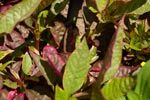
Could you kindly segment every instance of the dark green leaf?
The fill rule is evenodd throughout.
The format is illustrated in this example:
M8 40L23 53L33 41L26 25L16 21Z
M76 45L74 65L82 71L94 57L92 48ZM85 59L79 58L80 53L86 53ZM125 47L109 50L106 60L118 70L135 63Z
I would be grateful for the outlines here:
M89 67L90 69L89 60L90 62L89 58L90 60L89 55L89 51L85 38L81 43L76 49L70 56L67 62L63 78L63 85L64 89L69 95L75 92L80 89L83 84L88 73Z
M115 12L114 15L124 14L123 13L134 13L134 11L136 11L135 14L141 13L141 12L144 12L144 11L141 11L139 12L139 10L136 11L136 9L140 9L141 10L140 8L142 7L146 2L149 2L149 0L143 0L141 1L141 0L131 0L131 2L123 3L120 4L117 8ZM114 6L116 6L116 3L114 3ZM142 9L143 9L143 8ZM146 10L145 10L146 11Z

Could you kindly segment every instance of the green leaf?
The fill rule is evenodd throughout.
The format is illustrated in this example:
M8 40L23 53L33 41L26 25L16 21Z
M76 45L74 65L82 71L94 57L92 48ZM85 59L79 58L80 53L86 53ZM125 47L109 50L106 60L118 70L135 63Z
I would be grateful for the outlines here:
M48 84L49 85L53 88L51 89L54 89L54 85L59 78L58 77L55 72L54 72L52 68L47 61L44 60L39 57L41 56L39 56L34 53L30 51L30 54L34 62L39 69L42 74L46 80Z
M116 9L114 15L117 15L125 13L134 13L134 10L135 12L136 10L135 14L141 13L138 11L137 12L136 9L140 9L141 10L140 8L147 2L150 0L141 0L143 1L139 0L131 0L131 2L125 3L120 3L120 4ZM115 7L116 5L116 3L112 3L114 4ZM142 7L142 9L143 9L143 8ZM144 11L143 10L143 12L144 12Z
M133 91L129 91L127 95L128 99L129 100L143 100L142 97L135 92Z
M5 51L0 51L0 59L1 61L4 57L13 52L13 50L7 50Z
M100 11L104 10L107 4L107 2L110 0L95 0L96 2L97 7L99 11Z
M65 7L68 2L68 0L55 0L52 4L50 10L54 15L56 15L62 11Z
M32 61L29 54L26 52L24 56L23 55L22 67L23 72L27 75L30 75L31 74L32 62Z
M90 63L91 63L95 62L98 58L97 53L96 55L97 49L95 46L92 46L90 50Z
M140 95L143 97L141 98L149 98L150 100L150 94L149 96L150 90L150 72L149 74L150 66L150 61L147 61L146 63L139 72L137 78L137 83L135 88L135 92Z
M55 89L56 93L55 94L55 100L68 100L69 96L68 94L57 85Z
M52 4L50 9L50 13L49 18L50 16L50 21L52 21L54 17L58 15L65 7L67 4L69 0L55 0Z
M44 10L43 12L42 10L38 16L37 25L38 23L38 29L40 33L46 29L46 23L45 25L44 21L47 17L49 12L47 11L49 10Z
M130 89L131 91L131 89L133 86L134 82L133 78L129 77L123 77L119 78L115 78L107 83L108 84L104 85L101 91L102 91L103 95L104 96L106 100L115 100L120 97L124 96Z
M4 80L4 85L10 88L15 89L18 87L17 82L12 82L11 80L7 79Z
M90 62L89 58L90 60L89 54L89 50L85 39L83 39L83 40L76 50L71 54L67 62L63 78L63 85L64 89L69 95L75 92L80 89L83 84L88 73L89 67L90 69L89 60Z
M123 40L122 42L123 38L123 24L124 18L122 18L119 23L119 25L116 30L114 34L113 35L112 39L110 43L111 43L107 50L106 55L104 59L103 65L102 65L105 69L103 70L107 69L105 74L104 77L103 83L104 82L108 80L114 76L118 69L120 65L122 57L122 50Z
M121 97L115 100L126 100L125 96Z
M40 12L50 5L50 3L51 5L54 0L42 0L41 2L33 14L36 16L40 13L38 12Z
M4 64L0 63L0 71L2 71L11 63L15 61L9 61L5 63Z
M10 33L13 29L17 23L23 20L32 14L33 10L34 11L41 1L42 0L24 0L14 6L10 9L8 11L5 15L1 17L0 22L0 34L5 32L6 33Z
M142 15L143 14L150 11L150 0L146 0L146 1L146 3L143 4L143 5L132 12L130 13L133 14ZM143 0L144 2L145 0ZM140 0L139 2L141 2Z

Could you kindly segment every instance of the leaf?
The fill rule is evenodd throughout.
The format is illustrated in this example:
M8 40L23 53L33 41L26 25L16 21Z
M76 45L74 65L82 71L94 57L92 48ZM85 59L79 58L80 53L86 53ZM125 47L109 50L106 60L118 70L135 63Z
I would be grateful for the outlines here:
M133 91L129 91L127 95L128 99L129 100L143 100L142 97L135 92Z
M110 0L95 0L98 10L101 11L105 9L107 4L109 1Z
M118 69L120 65L122 56L122 47L123 43L122 45L123 41L122 42L123 38L123 24L124 18L122 18L119 23L119 25L116 30L114 34L113 35L111 42L110 43L112 44L110 44L106 53L102 67L105 69L103 70L107 69L105 73L103 82L107 81L108 80L114 76Z
M55 100L77 100L77 99L73 97L69 97L69 96L66 91L65 91L62 89L57 85L56 84L55 91L56 91L55 94Z
M1 60L9 54L13 52L13 50L9 50L11 49L3 51L0 50L0 60Z
M142 15L143 14L150 11L150 7L149 9L150 4L150 0L146 0L146 1L146 3L143 4L143 5L132 12L130 13L133 14ZM143 0L144 2L145 0ZM137 2L138 2L138 1L137 0Z
M47 17L49 12L47 11L49 10L43 10L45 11L41 11L38 16L37 22L38 26L38 29L40 33L44 31L46 28L46 23L44 22Z
M52 4L50 10L50 17L51 19L50 20L52 21L54 17L60 13L65 7L67 4L69 0L55 0Z
M68 0L55 0L52 4L50 9L53 14L56 15L62 11L65 7L68 2Z
M55 91L56 91L55 94L55 100L68 100L69 96L68 94L57 85L56 84Z
M98 58L97 53L96 55L97 49L95 46L92 46L90 50L90 63L91 63L95 62Z
M148 1L150 0L141 0L143 1L139 0L131 0L131 2L123 3L120 4L115 11L114 15L117 15L127 13L131 13L129 12L134 13L135 10L139 8L141 11L140 7L142 7L142 5L143 5ZM116 3L112 3L114 4L115 7L116 5ZM137 13L138 15L138 12ZM135 12L135 14L136 14L136 13Z
M7 100L13 100L17 93L17 91L15 90L11 91L10 91L7 96Z
M13 30L10 34L8 34L5 41L6 45L12 48L13 49L17 48L18 47L24 43L25 41L25 40L22 36L21 34L16 31Z
M113 79L105 85L103 87L101 91L102 91L102 93L106 100L115 100L120 97L124 96L130 89L131 91L132 86L133 88L134 82L133 78L129 77L122 77L120 78L115 78Z
M3 64L1 62L0 65L0 71L2 71L11 63L15 61L7 61L7 62Z
M30 54L35 64L39 69L42 74L46 80L48 84L49 85L53 88L51 89L54 89L54 85L56 82L57 79L58 81L58 76L56 74L53 70L51 66L50 66L48 62L42 59L41 58L41 57L30 51Z
M117 99L118 100L126 100L126 98L124 96Z
M43 49L43 58L46 59L47 59L55 73L61 77L62 75L61 71L62 69L65 64L65 62L64 61L58 53L56 49L52 46L45 46Z
M0 74L0 91L2 89L3 85L3 78Z
M5 33L3 32L7 33L10 33L13 29L17 23L23 20L32 14L32 13L37 7L41 1L42 0L24 0L14 6L10 9L8 11L5 15L1 17L0 22L0 34Z
M83 40L76 50L72 53L68 59L65 70L63 78L63 85L64 89L69 95L74 93L75 92L80 89L83 84L88 73L89 67L90 69L89 60L90 62L89 58L90 60L89 55L89 50L85 39L83 39Z
M42 0L41 2L33 14L36 16L40 13L38 12L40 12L50 5L54 0Z
M25 91L26 97L27 95L28 100L53 100L51 98L46 95L42 94L44 95L42 95L39 93L35 91L30 89L26 89Z
M17 89L18 85L17 86L17 82L12 82L11 80L7 79L4 80L4 85L12 89Z
M150 68L149 64L150 66L150 61L147 61L146 63L141 69L138 74L137 79L137 83L135 88L135 92L140 95L143 97L141 98L149 98L150 100L150 94L149 96L150 90L150 73L149 72Z
M27 75L30 75L31 74L32 62L32 61L29 54L26 52L24 56L23 55L22 67L23 72Z

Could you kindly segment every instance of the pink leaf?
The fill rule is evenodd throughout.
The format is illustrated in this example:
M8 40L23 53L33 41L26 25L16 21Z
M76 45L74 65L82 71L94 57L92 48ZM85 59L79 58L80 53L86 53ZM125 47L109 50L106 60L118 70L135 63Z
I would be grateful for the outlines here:
M5 15L7 12L12 6L13 5L7 4L9 5L1 6L0 7L0 14L1 14Z
M13 100L13 98L17 95L17 91L15 89L14 91L10 91L7 96L7 100Z
M56 49L52 46L45 46L43 49L43 58L48 60L49 64L50 64L55 72L56 73L60 76L62 76L61 73L61 71L63 67L65 64L65 62L64 61L58 53Z

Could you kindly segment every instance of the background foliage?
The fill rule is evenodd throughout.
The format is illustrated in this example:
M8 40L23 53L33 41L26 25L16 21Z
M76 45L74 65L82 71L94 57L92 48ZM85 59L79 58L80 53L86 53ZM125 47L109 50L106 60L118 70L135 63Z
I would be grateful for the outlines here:
M150 10L150 0L1 0L0 3L0 99L3 100L149 100L150 98L149 91L150 93L150 76L149 72L150 68Z

